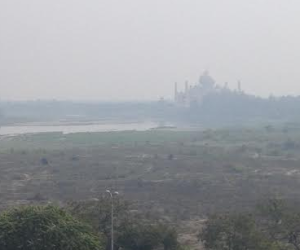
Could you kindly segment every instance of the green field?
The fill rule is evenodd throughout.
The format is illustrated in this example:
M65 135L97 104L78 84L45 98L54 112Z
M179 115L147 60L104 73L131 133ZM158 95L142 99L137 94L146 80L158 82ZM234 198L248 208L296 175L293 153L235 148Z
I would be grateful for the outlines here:
M19 204L54 203L65 203L71 200L82 200L96 198L103 195L107 188L116 188L123 198L130 201L135 209L142 210L151 217L159 217L175 223L185 221L182 225L192 228L192 223L201 219L214 212L239 211L250 211L262 200L268 197L279 196L299 204L300 198L300 128L296 125L283 125L275 127L270 126L197 131L179 131L157 130L142 132L131 131L121 132L64 134L60 133L50 133L2 137L0 141L0 202L2 208Z
M234 128L215 130L185 131L154 130L142 132L131 131L121 132L86 133L69 134L49 133L1 137L0 144L0 202L2 208L23 204L42 204L50 202L63 204L73 200L83 200L96 198L105 195L105 189L112 188L119 190L121 198L131 202L134 210L141 210L151 218L162 218L171 223L178 223L181 233L187 233L186 239L193 238L201 220L211 213L246 211L250 211L260 202L268 197L282 197L296 204L300 204L300 126L293 124L273 127L269 126Z

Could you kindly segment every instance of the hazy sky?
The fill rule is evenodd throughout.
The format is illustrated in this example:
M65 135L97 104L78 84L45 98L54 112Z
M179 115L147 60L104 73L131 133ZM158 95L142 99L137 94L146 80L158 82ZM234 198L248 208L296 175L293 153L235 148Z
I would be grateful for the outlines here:
M161 96L172 97L174 82L182 83L186 80L196 82L204 69L208 69L219 85L229 81L229 86L236 87L237 80L241 80L243 89L260 95L279 94L300 94L300 0L85 0L0 0L0 99L43 99L118 100L156 99Z

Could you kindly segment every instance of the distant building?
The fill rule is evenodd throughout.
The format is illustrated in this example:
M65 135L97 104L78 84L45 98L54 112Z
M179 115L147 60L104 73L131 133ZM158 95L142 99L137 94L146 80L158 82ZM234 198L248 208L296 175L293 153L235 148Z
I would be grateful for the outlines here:
M215 80L210 76L208 71L205 71L200 77L198 83L192 86L189 86L188 82L185 82L185 87L184 91L178 91L178 87L177 83L175 83L174 90L174 101L176 105L184 107L190 107L193 103L200 104L202 103L203 99L206 95L210 93L218 90L218 89L215 84Z

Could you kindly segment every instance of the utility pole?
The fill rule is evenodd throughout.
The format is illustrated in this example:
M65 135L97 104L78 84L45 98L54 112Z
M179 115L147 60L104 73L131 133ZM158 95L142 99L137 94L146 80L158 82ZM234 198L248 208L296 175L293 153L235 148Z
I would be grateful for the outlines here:
M111 190L106 190L106 192L110 195L111 203L111 212L110 210L111 214L111 250L114 250L114 196L118 195L120 193L116 192L112 192Z

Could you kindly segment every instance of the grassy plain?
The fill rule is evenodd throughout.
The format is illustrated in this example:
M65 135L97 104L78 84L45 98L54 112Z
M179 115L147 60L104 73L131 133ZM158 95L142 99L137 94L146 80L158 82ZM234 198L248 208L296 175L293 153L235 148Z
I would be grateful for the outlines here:
M50 133L2 137L0 141L0 204L2 208L18 204L53 202L63 203L72 200L90 199L102 196L107 188L116 188L122 196L133 203L133 209L143 210L151 217L159 217L171 222L188 221L204 218L208 213L234 211L249 211L259 202L267 197L279 196L299 204L300 198L300 126L293 124L283 126L251 128L235 128L218 130L190 131L153 130L144 132L129 131L119 132L66 134Z

